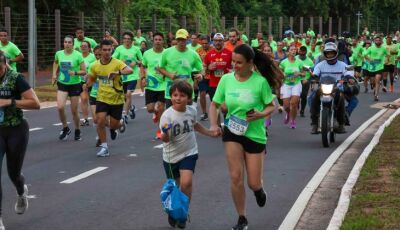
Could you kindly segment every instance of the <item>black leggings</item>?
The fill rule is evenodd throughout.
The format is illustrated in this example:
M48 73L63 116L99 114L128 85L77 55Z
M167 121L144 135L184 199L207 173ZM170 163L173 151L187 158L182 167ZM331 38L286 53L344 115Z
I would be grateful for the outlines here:
M8 174L12 182L16 188L18 195L22 195L24 192L24 188L25 180L21 172L22 167L29 138L29 127L27 122L24 119L21 124L17 126L13 127L0 127L0 173L1 175L2 160L3 162L4 155L6 155L7 165ZM2 197L1 178L0 174L0 217L1 215L1 203Z

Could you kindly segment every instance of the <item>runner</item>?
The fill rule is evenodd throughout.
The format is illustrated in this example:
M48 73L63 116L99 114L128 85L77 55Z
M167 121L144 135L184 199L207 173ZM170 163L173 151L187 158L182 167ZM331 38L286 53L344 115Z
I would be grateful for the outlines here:
M73 48L78 51L81 52L81 43L82 41L86 41L89 42L91 47L95 47L97 46L97 42L91 38L85 36L83 28L79 27L75 30L76 39L75 37L74 42L74 46Z
M188 106L188 104L191 99L193 92L192 86L186 81L181 79L175 81L171 87L170 91L172 106L169 108L162 114L159 128L163 130L161 137L163 144L163 164L167 178L175 180L179 186L181 191L188 196L190 201L192 197L192 190L193 176L198 156L198 151L195 131L207 136L216 137L220 135L220 130L215 131L211 131L202 126L197 120L197 110L192 106ZM186 221L182 222L175 220L170 216L168 216L168 222L173 227L177 227L182 229L186 227Z
M208 120L207 105L207 103L206 96L208 92L209 82L210 75L209 77L209 71L205 66L205 73L203 79L198 83L198 87L200 94L200 106L202 111L202 115L200 117L202 121ZM214 48L210 45L211 41L211 40L209 36L201 36L200 39L201 47L196 50L204 64L204 60L208 52L212 50Z
M389 54L386 49L386 48L382 46L382 41L381 37L376 37L374 41L374 45L373 45L368 49L367 49L365 57L369 62L369 69L370 77L375 77L374 92L374 99L375 101L379 101L379 94L381 78L384 68L384 61L385 57Z
M311 76L311 74L309 70L305 72L305 77L301 80L302 88L300 98L301 99L300 116L303 117L305 116L304 113L307 103L307 98L310 87L310 84L309 79ZM314 63L311 59L307 57L307 50L306 46L303 46L299 48L298 56L296 56L297 59L302 62L303 66L306 67L306 66L310 68L314 67Z
M390 83L390 92L394 92L394 74L396 57L399 49L397 44L392 43L392 35L388 35L386 40L386 44L385 46L389 55L385 57L384 65L383 82L383 86L382 91L386 92L387 90L386 85L387 87L387 78L389 75Z
M186 79L193 87L193 79L201 79L201 72L203 68L200 56L195 52L187 48L186 43L188 36L188 32L184 29L179 29L176 34L177 45L173 47L166 49L163 53L160 64L160 73L165 76L166 84L165 96L167 108L171 106L171 98L169 92L170 87L175 79ZM193 103L192 99L189 105ZM192 75L194 76L192 79Z
M263 34L260 32L259 31L256 35L256 38L252 40L251 41L251 47L255 48L259 48L259 40L262 40L263 38Z
M196 52L197 49L201 48L201 44L198 43L198 41L199 35L197 34L192 34L191 37L191 43L188 44L187 47L188 48Z
M134 35L130 32L125 32L122 37L123 37L123 44L116 48L112 57L122 61L131 68L133 69L133 73L127 75L123 75L122 78L123 85L123 89L125 96L125 103L123 113L123 117L126 124L128 123L128 113L131 119L135 119L135 107L132 103L132 94L136 88L137 82L139 78L139 67L143 58L140 49L133 45L132 39Z
M373 84L371 79L370 81L370 74L368 70L369 70L369 62L365 57L366 54L368 49L371 47L371 42L372 41L368 40L364 43L362 51L363 59L362 72L362 76L364 79L364 83L365 91L363 92L367 93L368 91L368 82L370 82L371 88L372 90L373 88Z
M311 29L313 28L308 28L307 35L308 37L313 38L315 37L315 32Z
M277 49L277 43L274 39L273 35L272 34L268 36L268 42L271 47L273 52L275 52Z
M77 141L82 139L79 127L79 115L78 110L79 98L82 91L81 76L86 75L86 67L81 53L73 49L74 45L74 40L72 36L67 35L64 39L64 50L56 51L52 73L52 84L57 83L58 90L57 93L57 104L59 117L63 127L58 138L66 141L71 132L70 128L68 126L65 111L66 102L68 97L70 98L71 105L70 105L74 123L75 131L74 136L74 140ZM56 75L59 70L59 76Z
M90 73L88 75L88 86L92 86L97 79L99 80L99 86L96 101L97 131L101 144L101 149L97 154L98 157L106 157L110 155L107 143L106 130L105 131L107 116L110 116L109 122L111 139L115 140L118 134L117 129L119 129L121 133L125 131L125 122L121 119L124 102L124 95L121 75L128 75L133 72L131 68L121 61L116 59L111 56L112 50L112 42L105 40L100 43L101 51L101 58L92 65Z
M148 113L153 113L153 122L157 124L164 110L165 104L165 89L166 85L163 77L158 70L163 52L164 52L164 37L162 33L155 33L153 36L153 48L145 52L143 56L143 68L144 72L141 77L142 83L145 87L145 102ZM160 129L157 129L156 136L157 140L161 138L161 133Z
M8 63L13 70L17 71L16 64L16 63L21 61L25 58L23 54L20 50L15 44L8 40L8 34L7 30L3 29L0 29L0 51L3 51L5 56L6 56Z
M110 40L113 44L113 46L114 48L118 46L119 44L117 40L112 36L110 30L106 29L104 32L104 35L103 40Z
M284 120L284 124L288 124L290 121L290 128L295 129L297 125L296 124L297 108L298 110L300 96L302 91L302 78L304 77L304 73L302 70L303 66L303 62L296 58L296 54L297 48L294 46L289 46L288 58L282 61L279 66L285 74L284 84L282 86L280 90L280 96L283 101L283 107L286 112Z
M80 94L81 102L81 104L80 102L83 118L81 122L81 126L89 126L89 119L88 121L89 113L88 103L89 101L89 94L88 89L86 86L86 79L83 77L81 77L82 83L82 93ZM84 40L81 44L81 48L82 54L86 69L86 74L88 71L89 66L92 62L96 61L96 59L95 55L91 52L92 49L89 42L85 41Z
M224 47L230 51L232 52L235 47L240 45L244 43L243 42L239 40L239 31L233 28L229 31L229 35L228 37L229 39L226 43L225 41Z
M351 47L352 52L351 59L351 63L355 68L355 76L359 81L361 78L361 73L363 57L362 52L363 52L363 48L359 43L357 38L353 38L352 41L352 49Z
M27 121L23 117L23 113L22 109L40 109L40 103L38 98L33 90L25 80L23 75L8 67L6 57L4 53L0 50L0 174L4 156L6 156L7 169L9 177L13 183L17 191L17 200L15 204L15 213L22 214L28 209L28 188L25 183L25 179L21 172L22 167L28 143L29 135L29 129ZM0 229L5 229L3 224L1 212L2 200L2 190L0 185Z
M287 53L283 50L284 46L284 43L282 42L277 42L277 50L274 54L274 61L279 65L281 61L282 61L287 58ZM279 108L278 109L279 113L282 113L283 111L283 102L281 98L280 97L280 89L278 89L276 93L277 93L278 97L277 98L279 104Z
M143 36L142 38L142 34L141 29L138 29L136 32L136 36L132 38L134 39L131 41L134 41L134 46L140 49L140 46L141 42L145 41L146 43L146 40Z
M232 229L235 230L243 230L248 228L248 221L246 217L246 203L244 181L245 174L247 177L247 182L250 188L254 193L258 205L261 207L265 206L267 196L263 188L263 165L267 138L265 134L264 118L273 112L275 108L273 102L274 97L270 89L280 87L282 74L274 64L273 60L268 58L267 56L245 44L235 47L233 55L233 63L235 72L224 75L220 82L210 107L210 121L211 125L210 130L217 133L220 129L217 120L217 109L221 104L225 102L228 109L223 134L223 139L230 177L231 191L236 210L239 216L237 223ZM260 73L255 71L255 67Z

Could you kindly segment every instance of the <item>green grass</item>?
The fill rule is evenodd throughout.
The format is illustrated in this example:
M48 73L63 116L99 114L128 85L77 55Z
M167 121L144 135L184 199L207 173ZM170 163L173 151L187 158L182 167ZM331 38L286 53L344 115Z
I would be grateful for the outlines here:
M351 198L349 210L341 227L342 230L365 230L400 229L400 117L396 117L390 126L386 128L380 140L380 143L376 146L367 160L361 172Z
M48 101L56 101L57 89L57 87L50 84L51 85L46 85L38 87L37 86L34 90L38 97L41 102Z

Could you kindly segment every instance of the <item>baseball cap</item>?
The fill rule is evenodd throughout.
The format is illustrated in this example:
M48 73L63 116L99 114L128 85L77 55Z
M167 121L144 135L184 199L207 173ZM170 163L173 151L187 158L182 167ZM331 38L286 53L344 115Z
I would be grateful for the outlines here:
M220 39L224 40L224 37L222 33L216 33L213 38L214 39Z
M181 38L183 39L187 39L189 35L188 31L184 29L179 29L176 33L175 39L176 38L177 39Z

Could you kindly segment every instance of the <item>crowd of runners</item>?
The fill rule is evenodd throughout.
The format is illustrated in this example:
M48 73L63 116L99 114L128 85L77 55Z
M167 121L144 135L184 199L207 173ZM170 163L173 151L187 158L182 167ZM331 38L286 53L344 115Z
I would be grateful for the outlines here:
M111 140L116 140L118 135L126 130L131 120L135 119L135 104L132 95L136 90L143 93L149 118L154 124L155 138L163 142L163 161L167 177L176 179L182 191L191 199L193 175L198 157L198 152L194 131L213 137L222 136L229 169L232 196L239 218L233 230L247 229L248 224L245 207L244 175L260 207L265 206L266 196L262 183L263 162L271 116L276 107L283 116L283 124L295 130L297 115L304 117L306 106L310 104L312 127L312 133L318 133L318 93L310 89L310 79L330 74L343 75L345 66L354 65L354 84L364 81L364 93L373 92L372 101L378 101L380 92L391 93L395 92L394 83L400 73L400 31L385 35L369 31L366 27L361 35L351 37L348 33L338 36L334 35L330 37L317 34L310 28L306 33L296 34L291 30L284 31L284 39L276 41L273 35L265 36L259 31L252 40L234 28L224 34L215 30L208 34L190 34L185 28L166 35L156 32L143 36L140 29L123 33L121 42L113 36L109 30L105 30L103 40L97 41L85 35L83 28L77 28L74 34L64 37L62 50L55 53L52 71L52 83L57 86L57 107L60 120L63 126L58 138L66 141L73 131L68 125L64 107L69 99L73 119L74 141L80 141L85 134L82 129L94 126L97 132L96 141L97 157L108 157L111 152L107 143L107 131ZM0 30L0 141L0 158L6 154L10 177L18 191L18 200L15 208L17 213L23 213L27 207L27 191L21 169L27 142L26 122L22 119L22 109L39 109L39 102L34 92L17 72L16 64L25 58L17 46L8 40L7 30ZM349 117L358 104L357 93L349 94L344 93L343 98L338 98L338 119L337 133L345 133L344 125L350 125ZM174 227L185 228L187 222L180 222L168 216L168 223ZM208 129L197 121L208 121ZM5 229L0 218L0 230ZM89 120L89 113L93 119L93 125ZM198 120L197 106L201 112ZM79 109L83 113L80 119ZM14 158L9 154L19 156Z

